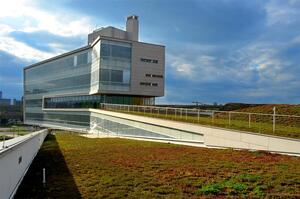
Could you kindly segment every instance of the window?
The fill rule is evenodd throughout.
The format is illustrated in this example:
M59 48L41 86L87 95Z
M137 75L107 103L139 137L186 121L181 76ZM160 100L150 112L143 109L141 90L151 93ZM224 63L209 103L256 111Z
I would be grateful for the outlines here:
M140 59L143 63L144 62L150 63L151 61L151 59L142 58Z
M158 60L153 59L141 58L139 59L143 62L149 63L153 63L157 64L158 62Z
M158 85L158 83L144 82L140 82L140 85L147 86L153 86L157 87Z
M125 84L129 84L130 82L130 70L124 70L123 73L123 83Z
M127 47L119 46L115 45L111 45L112 49L112 56L115 57L125 58L130 59L131 57L131 49Z
M146 77L152 77L159 78L163 78L163 75L151 74L145 74Z
M73 58L74 60L73 56L71 57L67 57L61 60L60 60L59 64L67 67L70 66L68 67L72 67L74 63Z
M110 79L109 71L111 70L108 69L100 69L100 81L109 81Z
M119 70L111 70L111 81L114 82L118 82L122 83L123 81L123 71Z
M88 53L87 52L82 54L81 54L77 56L77 65L81 65L89 63L88 62Z
M163 75L152 74L152 77L161 78L163 78Z
M77 56L74 56L74 60L73 65L76 66L77 66Z
M101 44L101 56L110 56L110 45L108 44Z
M25 100L26 107L41 107L42 105L42 99L34 99L30 100Z
M101 56L109 56L121 58L131 59L131 47L123 46L119 45L107 44L103 42L101 45ZM116 43L114 42L108 42L111 43Z
M128 70L123 70L125 71L120 70L102 69L100 69L100 81L103 82L114 82L126 84L129 84L130 80L130 71Z
M151 86L151 83L149 82L140 82L140 85L147 86Z
M114 90L127 91L130 89L131 69L131 43L113 41L105 40L101 40L100 63L100 88L104 90Z

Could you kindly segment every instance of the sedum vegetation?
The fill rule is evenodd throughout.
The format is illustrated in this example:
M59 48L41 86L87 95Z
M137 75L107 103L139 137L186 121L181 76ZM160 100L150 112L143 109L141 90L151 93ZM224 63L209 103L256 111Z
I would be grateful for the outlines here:
M254 152L232 150L200 148L170 144L113 138L92 139L69 133L58 133L54 135L49 135L43 145L25 177L17 193L16 198L182 198L249 197L253 198L270 197L300 197L300 158L273 154L258 151ZM46 168L47 174L47 183L45 188L42 184L42 168Z

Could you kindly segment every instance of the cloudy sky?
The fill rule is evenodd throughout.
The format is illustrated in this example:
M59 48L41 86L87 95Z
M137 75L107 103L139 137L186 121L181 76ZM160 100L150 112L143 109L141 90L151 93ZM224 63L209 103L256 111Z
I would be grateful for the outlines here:
M6 98L20 98L23 92L22 83L22 67L85 45L87 41L87 34L97 27L112 25L118 28L125 28L125 17L132 14L140 16L140 41L162 44L166 46L166 85L165 96L157 101L161 103L189 103L196 101L207 103L245 102L252 103L300 103L300 0L292 0L183 0L179 1L171 0L70 0L48 1L10 0L1 2L0 11L0 89Z

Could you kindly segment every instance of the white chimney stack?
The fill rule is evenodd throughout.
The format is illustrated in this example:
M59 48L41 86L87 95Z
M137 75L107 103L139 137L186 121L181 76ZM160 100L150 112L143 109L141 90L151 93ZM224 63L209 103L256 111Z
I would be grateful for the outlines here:
M130 16L127 17L126 26L126 30L128 35L128 39L135 41L138 41L139 27L138 16L134 15Z

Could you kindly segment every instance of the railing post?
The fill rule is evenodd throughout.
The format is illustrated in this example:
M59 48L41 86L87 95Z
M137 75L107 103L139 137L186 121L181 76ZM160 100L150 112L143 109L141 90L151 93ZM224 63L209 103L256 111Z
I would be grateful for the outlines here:
M46 185L46 170L44 167L42 171L43 171L43 177L42 181L44 188Z
M198 117L197 115L198 118L197 119L199 124L199 122L200 110L198 108Z
M187 119L187 110L189 109L186 109L186 121Z
M212 116L211 114L212 118L212 123L214 123L214 111L212 111Z
M258 116L260 116L259 119L259 133L261 133L261 115Z
M1 148L5 148L5 135L3 135L3 147Z
M175 119L176 121L177 110L175 107Z
M165 115L167 119L167 112L168 108L166 106L166 115Z
M231 112L228 112L229 116L229 127L231 124Z
M273 133L275 133L276 121L276 107L274 107L273 110Z
M248 118L249 116L248 121L248 126L250 129L251 125L251 113L249 113Z

